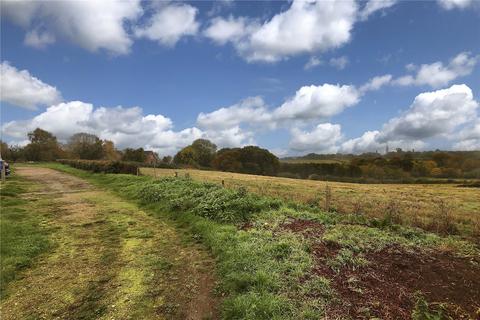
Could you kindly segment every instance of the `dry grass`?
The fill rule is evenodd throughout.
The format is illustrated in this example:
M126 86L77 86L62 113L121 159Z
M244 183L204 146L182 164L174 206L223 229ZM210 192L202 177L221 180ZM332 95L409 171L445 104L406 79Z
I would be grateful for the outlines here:
M195 180L212 182L221 184L223 179L226 188L231 187L237 188L242 186L252 192L281 198L291 201L316 204L323 209L328 202L329 210L344 213L364 214L370 217L384 218L389 215L396 222L420 227L425 229L442 233L455 233L470 237L478 237L480 233L479 225L480 213L480 190L476 188L465 188L450 184L362 184L335 182L329 182L326 189L327 182L322 181L304 180L223 172L186 169L162 169L142 168L140 173L159 177L174 176L176 171L182 177L187 174ZM325 198L328 189L330 193L329 199Z

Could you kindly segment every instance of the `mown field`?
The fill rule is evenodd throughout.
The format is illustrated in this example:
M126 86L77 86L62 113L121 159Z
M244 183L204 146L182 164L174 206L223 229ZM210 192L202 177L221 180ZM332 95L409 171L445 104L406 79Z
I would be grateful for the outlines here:
M225 187L230 188L245 187L248 191L263 195L271 196L294 202L298 202L340 213L352 214L383 219L387 217L397 223L418 227L442 234L456 234L478 240L480 233L480 188L459 187L454 184L417 184L413 185L403 184L362 184L305 180L222 172L187 169L164 169L142 168L141 173L147 175L161 177L173 177L176 171L182 177L187 175L196 180L220 184L224 181Z

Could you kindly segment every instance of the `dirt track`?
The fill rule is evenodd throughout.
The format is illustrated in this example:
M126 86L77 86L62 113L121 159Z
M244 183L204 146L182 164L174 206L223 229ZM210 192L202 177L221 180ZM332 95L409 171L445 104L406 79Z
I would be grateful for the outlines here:
M2 319L24 319L28 318L45 319L194 319L216 318L217 299L212 293L215 285L213 261L201 247L186 240L173 225L151 216L141 210L135 205L124 201L112 194L99 189L81 179L49 169L34 167L20 167L15 170L21 176L32 181L38 189L27 196L27 200L38 202L39 211L31 214L42 214L47 228L51 231L51 237L54 247L51 251L39 257L33 267L22 272L21 277L9 285L7 298L1 302Z

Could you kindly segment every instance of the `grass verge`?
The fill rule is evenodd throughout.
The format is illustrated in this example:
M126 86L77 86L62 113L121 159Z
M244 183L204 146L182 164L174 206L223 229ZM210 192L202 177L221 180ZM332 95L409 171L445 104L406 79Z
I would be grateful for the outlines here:
M32 183L14 175L9 177L7 182L1 185L0 194L0 202L1 206L0 215L0 264L1 268L0 285L0 298L7 296L6 288L9 283L17 277L19 271L30 266L34 258L41 253L46 251L50 248L49 233L48 228L42 226L43 219L39 211L39 204L34 202L28 201L22 197L36 187Z

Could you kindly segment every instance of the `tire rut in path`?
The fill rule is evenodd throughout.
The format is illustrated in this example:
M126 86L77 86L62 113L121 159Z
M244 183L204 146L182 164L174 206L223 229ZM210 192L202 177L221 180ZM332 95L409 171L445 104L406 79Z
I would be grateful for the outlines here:
M44 214L52 232L51 237L55 246L52 251L39 257L33 267L22 272L21 277L11 283L8 289L10 294L1 304L2 319L49 318L70 319L201 319L217 317L216 308L218 301L212 293L215 283L212 260L202 248L194 244L186 244L178 230L169 223L150 216L136 206L108 192L97 189L83 180L51 169L23 167L16 170L18 174L39 184L39 192L28 195L28 199L47 203Z

